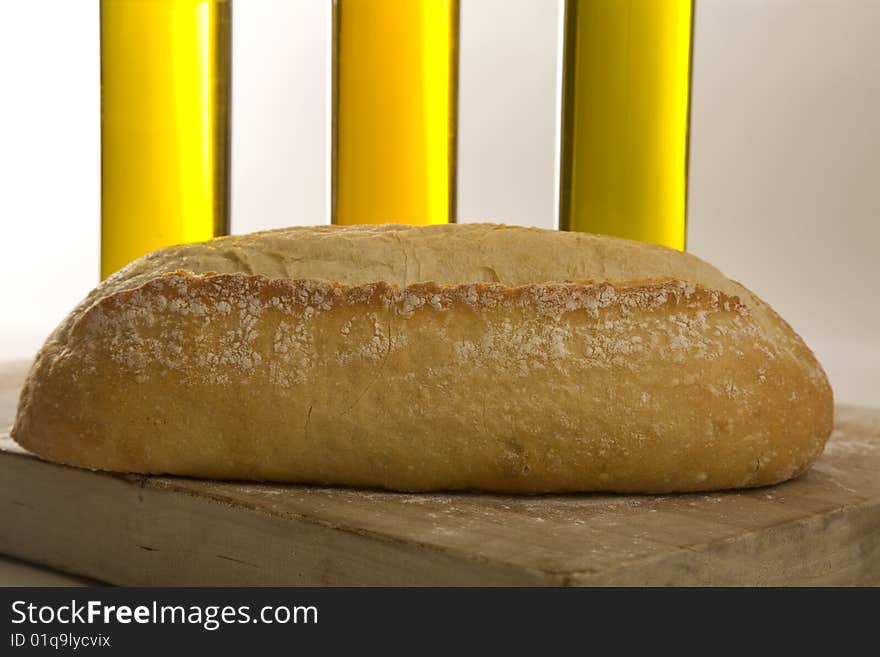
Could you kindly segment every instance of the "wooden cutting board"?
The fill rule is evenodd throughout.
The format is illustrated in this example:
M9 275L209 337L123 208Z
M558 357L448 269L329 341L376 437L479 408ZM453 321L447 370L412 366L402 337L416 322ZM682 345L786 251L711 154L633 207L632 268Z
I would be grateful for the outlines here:
M113 584L140 585L880 585L880 410L838 407L834 435L818 465L800 479L777 486L738 492L654 496L578 495L522 497L471 494L401 494L369 490L303 486L262 485L100 473L44 462L18 448L8 437L0 440L0 552ZM0 426L10 425L25 368L23 364L0 367Z

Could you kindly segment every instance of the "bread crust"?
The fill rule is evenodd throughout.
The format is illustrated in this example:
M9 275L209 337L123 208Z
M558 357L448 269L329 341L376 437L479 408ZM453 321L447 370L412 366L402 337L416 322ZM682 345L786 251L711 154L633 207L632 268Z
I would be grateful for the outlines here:
M695 281L664 277L610 281L540 282L517 285L492 282L442 284L436 282L347 284L316 278L274 278L256 273L196 273L183 269L142 275L134 286L111 280L87 299L44 345L23 390L12 437L40 457L85 468L217 478L366 486L413 491L468 489L517 493L577 491L658 492L706 490L774 484L802 473L819 455L831 431L834 400L826 377L812 353L784 321L745 289L730 281L723 292Z

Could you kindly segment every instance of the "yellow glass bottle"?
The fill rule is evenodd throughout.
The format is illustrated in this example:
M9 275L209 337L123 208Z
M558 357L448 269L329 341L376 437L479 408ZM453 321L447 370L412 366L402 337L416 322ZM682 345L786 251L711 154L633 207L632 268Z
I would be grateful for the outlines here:
M693 0L566 0L559 211L561 229L601 233L660 244L681 250L685 248L686 228L687 153L690 86L690 66Z
M333 223L342 225L391 222L425 224L445 223L455 221L456 124L459 0L334 0L333 169Z
M206 239L228 233L228 125L230 33L230 8L228 0L101 0L102 198L101 271L102 279L143 254L168 245Z

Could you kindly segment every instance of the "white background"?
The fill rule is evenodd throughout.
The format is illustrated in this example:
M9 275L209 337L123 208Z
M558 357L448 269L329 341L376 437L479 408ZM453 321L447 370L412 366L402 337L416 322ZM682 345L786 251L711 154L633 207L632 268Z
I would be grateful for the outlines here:
M880 277L880 50L880 0L696 0L688 248L762 295L801 333L827 366L839 401L880 406L880 304L876 288ZM98 280L99 219L99 53L97 0L20 1L0 3L0 306L0 359L29 358L52 328ZM461 0L459 175L459 216L462 221L482 219L554 227L558 96L559 8L556 0ZM329 0L240 0L234 3L232 224L234 233L290 224L324 223L328 215Z

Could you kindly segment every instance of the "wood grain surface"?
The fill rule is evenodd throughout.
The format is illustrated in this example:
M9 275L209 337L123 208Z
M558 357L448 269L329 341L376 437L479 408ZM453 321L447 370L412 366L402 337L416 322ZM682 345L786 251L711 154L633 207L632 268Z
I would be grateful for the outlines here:
M21 450L8 438L0 439L0 552L114 584L145 585L879 585L880 576L880 410L837 407L834 435L818 464L800 479L773 487L720 493L653 496L568 495L521 497L474 494L406 494L328 487L268 485L101 473L44 462ZM0 366L0 427L10 426L26 363Z

